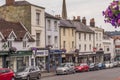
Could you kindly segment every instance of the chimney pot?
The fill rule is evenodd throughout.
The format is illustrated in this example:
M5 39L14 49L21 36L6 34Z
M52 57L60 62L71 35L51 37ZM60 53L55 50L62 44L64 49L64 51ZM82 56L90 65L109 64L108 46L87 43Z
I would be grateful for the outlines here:
M77 16L77 20L81 22L80 16Z
M73 16L73 20L76 20L76 18L77 17Z
M82 19L82 23L86 25L86 18L84 16Z
M90 25L91 27L95 27L95 21L93 17L91 20L90 18Z

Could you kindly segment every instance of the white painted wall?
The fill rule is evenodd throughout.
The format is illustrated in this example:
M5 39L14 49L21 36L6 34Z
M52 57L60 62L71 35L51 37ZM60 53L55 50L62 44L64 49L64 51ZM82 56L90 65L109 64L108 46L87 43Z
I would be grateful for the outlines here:
M56 19L46 18L46 45L48 45L48 36L51 36L51 45L53 45L53 49L59 49L60 47L60 40L59 36L60 38L59 33L59 27L58 23L59 25L59 20ZM57 21L57 29L55 30L54 20L55 21ZM57 44L55 44L55 36L59 37L58 38ZM48 20L50 20L51 24L50 29L47 27L49 27L48 24Z
M76 32L76 48L79 49L79 45L81 45L81 47L80 52L92 52L93 50L93 34L89 33L78 32ZM84 34L86 34L86 40L84 40ZM91 34L91 40L89 40L89 34ZM79 33L81 34L81 38L79 40ZM84 46L86 43L86 51L85 51ZM89 45L91 45L91 50L89 46Z
M94 43L94 47L98 48L96 49L99 50L101 48L103 48L103 31L105 31L101 28L95 27L88 27L91 29L95 32L94 39L95 40ZM98 43L98 47L97 45ZM96 39L96 37L97 37L97 38ZM100 45L101 45L101 46L100 47Z
M41 48L45 47L45 13L44 9L43 9L39 7L31 6L31 28L32 32L31 30L32 37L36 40L36 33L39 32L40 34L40 46L36 46L39 47L43 47ZM39 12L40 14L40 25L37 25L36 22L36 12Z
M103 47L104 53L105 54L111 53L109 54L111 54L111 58L112 60L115 56L115 52L114 48L115 50L114 46L114 42L112 41L115 41L111 38L107 39L103 39L103 45L104 49ZM109 51L107 51L107 48L109 48Z

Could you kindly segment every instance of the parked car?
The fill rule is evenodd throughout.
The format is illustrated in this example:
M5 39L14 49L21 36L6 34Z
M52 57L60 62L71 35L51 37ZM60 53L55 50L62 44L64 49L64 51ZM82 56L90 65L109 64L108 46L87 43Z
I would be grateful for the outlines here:
M98 70L98 66L94 63L90 63L89 66L89 70L91 71Z
M119 62L117 61L113 61L112 64L113 62L113 67L118 67L119 66Z
M41 73L40 69L36 66L31 66L27 67L22 67L19 69L18 70L15 75L16 80L17 79L21 79L19 80L24 79L28 79L26 80L35 79L33 78L41 79Z
M15 78L13 77L15 77L14 73L11 69L5 68L0 68L0 80L15 80Z
M99 70L100 69L101 71L101 69L105 69L106 68L104 63L98 63L97 65Z
M56 72L57 76L59 74L66 74L75 73L75 68L73 63L62 63L56 68Z
M75 67L76 72L89 71L89 67L87 63L83 63Z
M108 68L113 68L114 66L114 64L113 63L108 61L109 62L105 62L105 67Z

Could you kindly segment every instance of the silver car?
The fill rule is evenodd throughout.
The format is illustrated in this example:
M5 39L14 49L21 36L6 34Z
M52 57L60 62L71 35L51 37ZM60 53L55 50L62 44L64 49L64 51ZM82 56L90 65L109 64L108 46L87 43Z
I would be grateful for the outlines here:
M59 74L64 74L75 73L75 68L73 63L61 63L63 64L59 64L61 65L56 68L56 72L57 76Z
M28 79L26 80L35 79L33 78L41 79L41 74L40 69L36 66L37 67L32 66L30 67L22 67L19 69L18 70L15 74L15 78L17 79L21 79L19 80L24 79Z

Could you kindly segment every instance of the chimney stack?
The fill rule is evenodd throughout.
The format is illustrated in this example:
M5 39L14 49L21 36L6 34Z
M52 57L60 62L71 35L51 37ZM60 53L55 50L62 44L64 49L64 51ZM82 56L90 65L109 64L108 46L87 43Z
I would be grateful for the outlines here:
M6 5L13 5L15 2L15 0L6 0Z
M91 20L90 18L90 25L91 27L95 27L95 22L93 17Z
M80 16L77 16L77 21L81 22Z
M77 20L76 19L75 15L74 17L73 15L73 21Z
M74 15L73 17L73 21L79 21L80 23L81 19L80 21L80 16L75 17Z
M82 23L86 25L86 18L84 16L82 19Z

